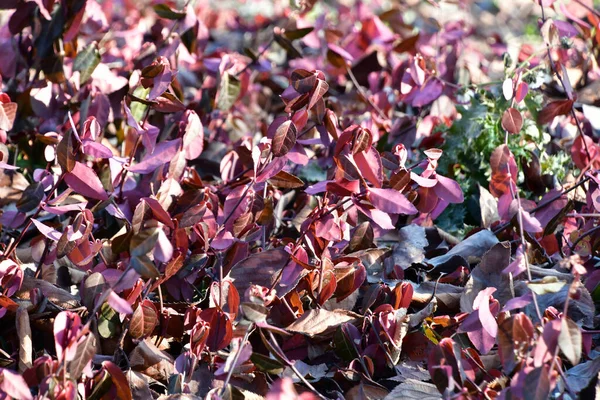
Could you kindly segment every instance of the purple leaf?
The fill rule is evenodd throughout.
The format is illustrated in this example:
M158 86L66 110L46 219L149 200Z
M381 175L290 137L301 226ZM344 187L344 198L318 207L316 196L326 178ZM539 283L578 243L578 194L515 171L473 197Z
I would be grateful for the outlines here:
M419 186L427 188L431 188L435 187L438 183L438 180L430 178L423 177L411 171L410 174L411 179L419 185Z
M455 204L464 202L464 196L462 190L459 185L455 180L448 178L438 174L436 175L437 179L437 183L434 187L434 191L438 197L450 203L454 203Z
M539 232L543 232L543 228L539 221L533 216L528 212L524 210L522 210L522 215L523 229L528 232L534 233Z
M327 191L327 183L332 182L330 181L322 181L309 186L305 189L305 193L312 195L315 195Z
M533 300L532 292L529 292L524 295L510 299L501 310L502 312L511 311L519 308L523 308L530 304Z
M129 171L136 173L145 174L152 172L158 167L171 161L179 149L181 144L181 138L173 140L159 143L151 154L148 154L144 157L143 161L133 166L129 167Z
M256 182L259 183L263 182L271 178L281 171L286 165L288 160L287 156L285 156L276 158L265 167L262 171L256 178Z
M495 337L490 335L484 328L476 330L467 333L467 335L475 347L483 354L487 354L491 350L495 343Z
M155 248L153 253L156 260L166 263L170 261L173 256L174 248L170 241L162 229L159 229L158 239L156 243Z
M495 318L492 314L490 310L490 297L497 289L494 287L488 287L482 291L478 294L474 301L473 308L479 311L479 318L484 329L491 336L495 338L497 334L498 326Z
M33 398L29 389L29 386L26 382L22 376L8 369L0 368L0 391L6 395L14 399L25 400L32 400Z
M412 105L415 107L421 107L426 105L432 102L438 98L442 94L443 90L443 84L439 80L434 78L430 80L423 86L418 89L414 96L412 100Z
M513 278L516 277L526 270L525 260L521 244L516 252L515 260L508 265L501 273L506 274L512 273Z
M69 187L78 193L90 198L104 201L108 199L108 195L104 189L100 180L93 169L82 163L76 162L72 171L65 174L64 181Z
M545 324L542 336L538 340L533 353L534 363L534 367L541 367L546 362L550 360L554 357L555 351L558 345L558 340L561 329L561 319L556 319L550 321Z
M61 233L56 230L51 228L44 224L32 218L31 220L33 223L37 228L45 237L54 241L57 242L59 241L62 235Z
M15 170L19 169L19 167L8 164L2 161L0 161L0 169Z
M130 315L134 312L130 304L125 300L119 296L110 288L110 292L107 299L107 303L116 311L123 314Z
M67 362L73 359L76 353L77 348L76 343L77 334L81 325L81 320L78 314L68 311L62 311L55 318L53 331L55 339L56 353L59 360L65 359Z
M385 212L381 211L377 209L370 209L365 207L361 205L357 202L353 200L354 203L357 208L370 219L383 229L393 229L395 228L389 215Z
M185 132L183 136L183 148L186 160L192 160L198 158L202 152L204 147L204 129L199 117L194 110L188 110L184 115L183 121L186 123Z
M87 155L97 158L109 158L113 157L113 153L107 147L100 143L91 140L83 139L83 152Z
M401 214L412 215L418 212L412 203L401 193L394 189L389 189L369 188L368 197L372 204L378 209L384 212L395 214Z

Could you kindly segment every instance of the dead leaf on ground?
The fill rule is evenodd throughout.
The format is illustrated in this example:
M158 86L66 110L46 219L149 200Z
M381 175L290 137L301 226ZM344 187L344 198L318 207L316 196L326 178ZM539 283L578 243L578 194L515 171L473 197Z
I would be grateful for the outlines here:
M304 334L311 337L318 335L327 335L334 332L338 325L340 325L346 322L354 322L361 318L361 316L353 312L342 310L328 311L324 309L314 309L306 312L297 320L286 328L289 331Z

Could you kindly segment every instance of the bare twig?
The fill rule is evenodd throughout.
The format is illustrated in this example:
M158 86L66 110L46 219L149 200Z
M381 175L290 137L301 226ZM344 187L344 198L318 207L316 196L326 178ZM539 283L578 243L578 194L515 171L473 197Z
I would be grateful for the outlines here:
M369 96L361 85L359 84L350 67L347 63L346 65L346 70L354 85L361 95L368 103L377 113L381 118L385 120L390 120L381 109L374 103L372 101Z
M551 69L556 76L560 83L565 93L569 93L567 87L556 66L552 57L550 44L546 43L546 49L549 62ZM570 112L575 121L577 129L579 134L582 138L587 157L592 160L588 147L587 143L584 139L585 135L580 125L579 119L576 115L573 105L572 104ZM542 2L539 2L542 16L542 26L546 21L545 10ZM568 77L565 78L568 79Z

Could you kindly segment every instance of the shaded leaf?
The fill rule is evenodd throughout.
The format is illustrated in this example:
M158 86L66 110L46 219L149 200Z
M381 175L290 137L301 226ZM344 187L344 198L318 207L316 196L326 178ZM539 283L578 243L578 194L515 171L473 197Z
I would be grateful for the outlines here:
M216 102L217 108L224 111L228 111L233 105L237 99L240 93L241 89L240 81L236 78L232 76L226 71L221 77L217 98Z
M436 386L433 384L409 378L404 382L395 387L385 398L385 400L398 400L402 399L427 400L441 400L442 398Z
M186 14L185 12L178 12L174 11L165 4L158 4L153 6L154 11L162 18L173 20L178 20L183 18L187 15Z
M33 350L31 329L29 315L26 309L21 307L17 310L15 322L17 333L19 340L19 357L18 368L21 373L32 366L32 362Z
M259 285L265 287L270 287L276 283L283 268L289 261L290 256L284 249L278 248L253 254L234 265L228 275L232 280L241 296L244 296L248 288L253 284ZM283 288L277 285L276 289L278 294L285 293L292 288Z
M81 86L88 81L91 77L95 69L98 65L100 63L101 59L97 44L96 42L92 42L86 47L78 53L73 63L73 71L80 71L80 78L79 80Z

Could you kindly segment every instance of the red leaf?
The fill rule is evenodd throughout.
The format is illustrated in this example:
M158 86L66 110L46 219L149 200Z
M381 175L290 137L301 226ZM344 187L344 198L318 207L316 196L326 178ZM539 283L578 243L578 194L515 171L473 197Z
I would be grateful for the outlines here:
M102 183L96 174L93 169L82 163L76 162L72 171L65 174L64 180L67 185L76 192L90 198L104 201L108 199L108 195L104 189Z
M152 333L158 322L158 313L153 303L148 300L145 300L140 303L134 312L131 318L129 333L134 338L139 339L148 336Z
M200 314L200 318L205 322L209 323L210 327L208 338L206 345L212 351L217 351L227 347L230 343L233 334L231 322L225 313L215 308L210 308L202 311Z
M290 82L292 86L297 92L301 94L305 94L311 92L315 86L317 79L317 75L313 72L308 71L303 69L297 69L292 72L290 78Z
M552 102L548 104L542 109L538 115L538 123L542 124L546 124L552 122L555 117L562 115L566 115L570 113L572 109L574 101L569 99L565 100L561 100Z
M110 361L103 361L102 366L110 375L113 383L116 389L116 398L120 400L132 400L132 396L128 381L125 375L118 366Z
M410 215L415 214L418 212L414 205L401 193L393 189L388 189L370 188L369 191L368 197L372 204L378 209L385 212L395 214L403 214Z
M493 152L490 159L490 163L492 171L492 179L490 183L490 191L495 197L499 197L506 193L510 193L509 185L513 185L513 189L516 189L517 169L516 161L513 154L507 146L503 144L497 147Z
M148 197L147 197L140 199L146 202L150 208L155 219L159 221L169 227L174 229L174 225L169 213L167 213L159 202L155 199Z
M317 102L318 101L323 97L328 90L329 89L329 85L324 80L318 79L314 90L310 98L309 103L307 108L309 109L309 110L313 108Z
M571 148L571 153L573 161L578 168L582 169L586 168L591 161L598 158L598 147L589 136L584 136L578 135L575 139Z
M504 112L501 120L501 124L503 128L511 134L515 134L519 133L523 126L523 118L520 112L514 108L510 107Z
M521 102L526 96L528 92L529 88L527 83L523 82L520 82L517 87L515 95L515 99L517 103Z
M365 152L361 152L357 153L352 157L355 163L363 177L377 188L381 187L383 180L383 169L380 155L378 151L371 147Z
M232 320L236 317L240 303L240 297L238 292L231 280L225 280L220 283L218 282L213 282L210 289L210 307L218 307L229 315Z
M272 141L272 152L275 157L280 157L288 153L294 145L296 141L297 132L295 124L290 120L289 120L282 123L277 129Z

